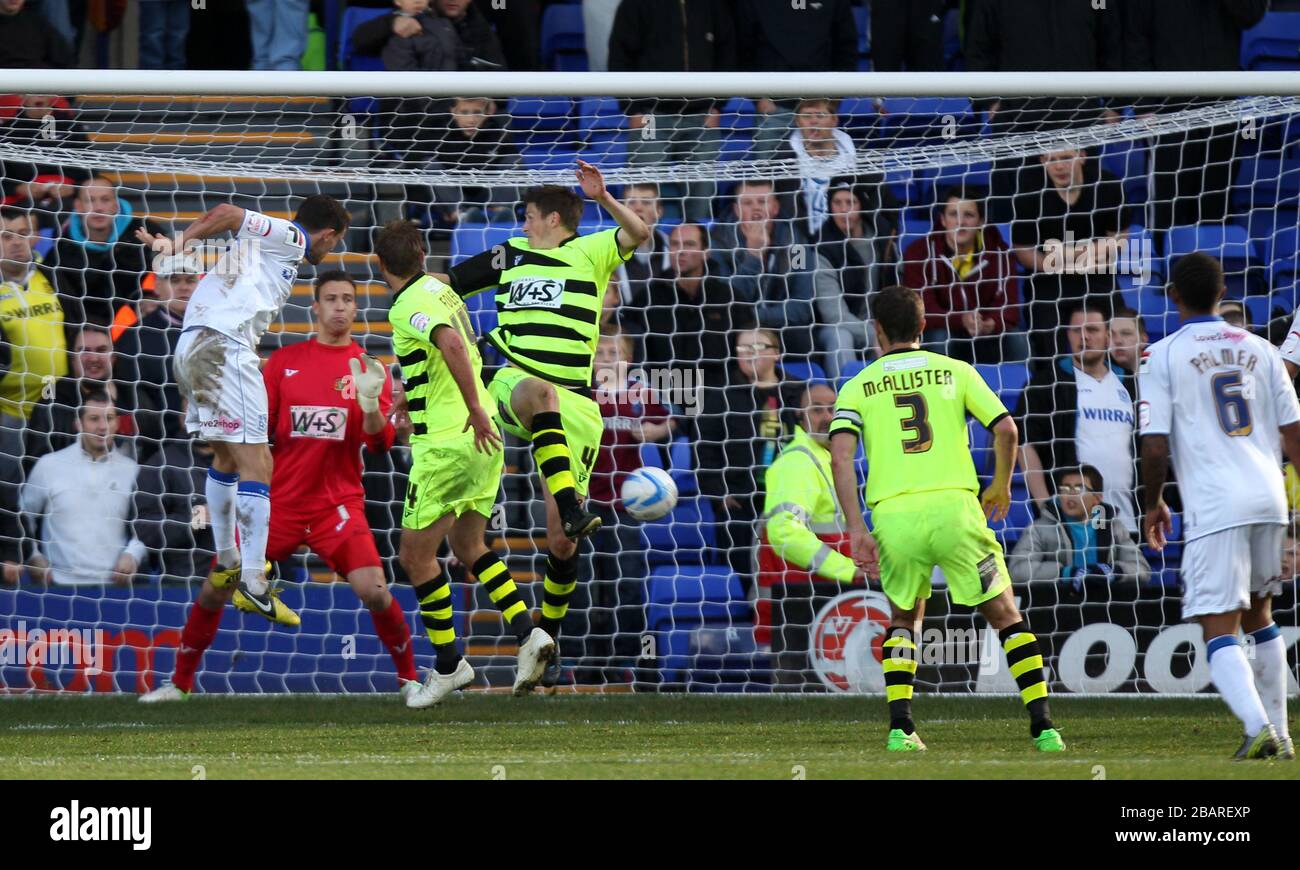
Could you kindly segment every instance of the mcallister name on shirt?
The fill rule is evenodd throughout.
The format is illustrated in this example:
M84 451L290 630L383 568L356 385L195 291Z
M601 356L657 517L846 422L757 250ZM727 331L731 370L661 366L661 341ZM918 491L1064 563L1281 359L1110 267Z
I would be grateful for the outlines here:
M1187 361L1201 376L1216 368L1227 367L1241 368L1246 371L1253 371L1258 363L1258 356L1246 349L1221 348L1217 359L1210 351L1202 351Z
M953 373L950 369L926 369L883 375L878 382L865 381L863 385L864 393L867 398L883 392L912 392L924 387L953 385Z

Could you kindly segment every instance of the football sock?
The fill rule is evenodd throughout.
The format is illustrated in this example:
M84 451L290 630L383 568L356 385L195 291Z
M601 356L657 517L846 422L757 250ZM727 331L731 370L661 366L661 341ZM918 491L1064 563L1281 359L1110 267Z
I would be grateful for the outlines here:
M576 586L578 563L576 551L574 556L565 560L558 559L553 555L548 555L543 592L542 615L539 625L551 638L558 638L562 622L567 613L569 601Z
M208 511L208 520L212 531L219 564L224 567L229 567L240 561L235 537L236 517L236 488L239 478L238 474L233 472L221 472L210 467L205 483L205 495Z
M1289 737L1287 705L1287 678L1288 672L1285 645L1279 629L1275 622L1252 633L1254 644L1254 653L1251 663L1256 688L1269 719L1281 739Z
M1027 625L1023 620L998 632L1006 655L1010 673L1016 681L1022 700L1030 716L1031 724L1031 735L1036 738L1045 730L1054 727L1051 721L1048 700L1048 688L1044 673L1041 650L1035 635L1029 631Z
M444 675L452 674L459 662L460 654L457 650L451 598L451 589L446 574L440 574L414 587L414 591L420 606L420 615L428 636L436 652L436 671Z
M254 595L261 595L266 591L268 583L265 573L265 553L269 530L271 507L268 484L255 481L243 481L238 484L237 503L238 524L240 537L239 546L242 563L241 580Z
M890 729L900 729L909 735L915 732L911 708L917 663L916 659L917 647L913 639L913 632L907 628L891 627L884 643L882 667L885 683L885 690L890 713Z
M494 553L488 550L474 564L471 569L473 573L483 585L493 603L501 612L510 629L521 644L533 630L533 622L528 609L505 563Z
M1253 675L1244 651L1235 635L1222 635L1208 641L1206 645L1212 679L1215 686L1233 713L1242 722L1246 736L1254 736L1270 721L1255 684Z
M537 466L547 488L555 500L562 516L577 505L575 483L571 468L571 456L559 412L542 412L534 415L532 423L532 452Z
M418 675L414 663L410 631L399 602L394 596L386 609L378 611L370 611L376 633L388 651L395 665L399 681L418 680Z
M196 670L204 652L211 644L217 632L224 608L213 610L205 609L196 601L190 608L179 642L175 668L172 678L173 685L185 692L192 691Z

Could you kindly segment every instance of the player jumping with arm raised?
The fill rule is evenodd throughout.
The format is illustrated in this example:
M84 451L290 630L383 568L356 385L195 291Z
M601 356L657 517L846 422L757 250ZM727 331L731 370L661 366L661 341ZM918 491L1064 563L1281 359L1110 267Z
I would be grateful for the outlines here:
M259 614L274 621L297 624L297 617L269 592L265 569L265 551L270 522L271 455L268 446L268 397L259 368L258 343L291 294L300 262L319 264L341 240L351 220L342 203L324 194L304 198L292 222L228 204L218 205L184 230L179 247L230 232L236 240L198 285L187 308L174 360L178 388L188 404L186 430L213 445L214 460L204 489L217 552L217 562L200 595L209 604L230 599L233 583ZM173 254L173 240L141 231L137 237L160 255Z
M1288 667L1284 640L1271 614L1271 599L1281 591L1281 553L1288 515L1281 461L1282 449L1293 463L1300 463L1300 405L1281 356L1266 340L1228 324L1215 313L1225 290L1221 263L1199 251L1182 257L1173 269L1171 294L1185 325L1143 352L1139 372L1139 416L1146 515L1142 526L1146 540L1155 550L1162 550L1171 527L1171 514L1161 498L1171 456L1184 504L1183 617L1201 623L1212 681L1244 729L1245 738L1235 758L1296 757L1287 722ZM1240 629L1253 636L1253 654L1248 656L1237 638Z
M925 750L910 715L919 633L934 566L943 568L952 602L977 608L999 636L1031 721L1031 734L1039 751L1063 751L1066 745L1050 720L1047 686L1039 644L1015 605L1002 550L986 520L1003 518L1008 511L1018 429L1004 406L972 366L919 348L925 313L920 293L905 287L889 287L872 304L882 356L842 387L831 426L833 474L837 497L848 522L855 563L871 577L878 576L891 605L891 623L884 645L884 674L891 721L886 748L891 751ZM968 440L966 413L994 432L996 463L994 479L981 498ZM859 505L854 456L860 439L868 462L866 498L876 532L869 532Z
M604 430L604 422L591 390L601 311L610 276L650 235L645 222L608 192L599 168L579 160L576 176L584 193L612 215L619 227L586 235L577 233L584 206L583 199L568 188L546 185L525 194L524 238L512 238L455 266L444 278L461 298L494 289L499 325L486 338L508 361L487 387L506 430L532 445L533 458L545 485L548 550L540 627L552 638L557 638L578 578L577 540L596 531L601 519L582 507ZM558 675L558 653L551 663L548 676Z

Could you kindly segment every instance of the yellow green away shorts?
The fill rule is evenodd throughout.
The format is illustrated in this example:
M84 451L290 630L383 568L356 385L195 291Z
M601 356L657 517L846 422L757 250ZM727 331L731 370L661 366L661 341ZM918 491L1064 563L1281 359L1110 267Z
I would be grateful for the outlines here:
M498 448L488 455L475 449L472 430L456 436L440 436L436 443L418 435L411 439L412 460L402 518L403 527L415 530L424 529L448 514L458 516L470 510L489 518L497 497L504 465L504 452Z
M996 597L1011 583L1001 547L991 530L974 494L963 489L895 496L877 504L872 513L873 531L880 548L881 581L884 592L895 605L906 610L913 609L917 600L930 598L933 567L937 565L944 571L951 600L959 605L975 606Z
M604 431L604 423L598 404L594 401L557 385L561 422L572 459L571 464L577 495L581 498L586 496ZM522 440L531 441L531 434L516 418L511 407L510 397L520 382L534 376L512 366L505 366L498 371L488 386L489 393L496 402L498 419L504 429Z

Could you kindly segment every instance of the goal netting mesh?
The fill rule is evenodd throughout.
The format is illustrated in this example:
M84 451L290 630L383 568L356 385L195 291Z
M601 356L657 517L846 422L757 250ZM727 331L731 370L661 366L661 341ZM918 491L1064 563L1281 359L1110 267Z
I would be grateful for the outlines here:
M576 159L599 165L612 191L655 227L651 243L617 272L605 297L602 330L619 334L596 372L607 430L590 491L606 527L581 549L579 580L561 635L563 690L884 691L880 662L888 605L881 592L843 575L844 542L826 482L781 457L816 415L820 384L835 390L877 354L870 316L874 293L899 282L924 293L927 309L926 345L973 362L1019 421L1034 458L1015 473L1011 516L993 527L1006 548L1016 598L1043 647L1054 691L1198 692L1210 683L1198 629L1180 622L1179 537L1161 554L1138 544L1132 372L1141 347L1178 326L1164 284L1177 257L1201 249L1221 257L1239 317L1280 342L1289 328L1300 267L1300 98L874 97L759 100L746 98L227 96L9 96L0 107L4 216L0 297L4 579L0 586L0 688L139 691L169 676L184 619L211 558L201 496L207 449L185 438L167 354L175 345L186 280L166 274L130 234L140 224L175 233L222 201L288 218L303 196L324 192L344 201L353 218L345 246L316 267L303 264L293 295L262 341L263 356L313 334L312 279L341 268L357 283L356 342L393 366L388 293L370 249L379 226L406 217L425 229L435 272L521 233L520 193L537 184L573 185ZM392 691L393 668L353 593L320 559L304 550L281 566L283 600L303 615L293 631L229 608L197 679L201 692ZM925 690L1014 692L999 645L969 609L947 604L939 571L920 641L918 684ZM491 539L531 604L540 609L547 548L541 486L527 449L511 439ZM396 554L409 449L364 457L368 517L424 669L433 657ZM133 495L118 480L48 461L42 498L30 493L37 463L77 446L78 398L95 385L110 386L119 410L118 452L136 466ZM483 687L510 685L516 645L484 591L451 562L457 633ZM623 476L643 464L667 469L680 490L676 509L658 522L637 523L616 501ZM1100 355L1111 367L1064 432L1052 384L1074 382L1074 363ZM1104 480L1080 523L1061 522L1060 470L1091 464ZM130 582L94 556L78 540L139 541L144 556ZM982 481L993 472L990 436L972 422L971 447ZM1292 648L1298 633L1292 582L1274 609ZM497 323L490 293L468 301L480 337ZM579 232L613 227L610 216L589 202ZM107 652L89 666L75 659L79 644Z

